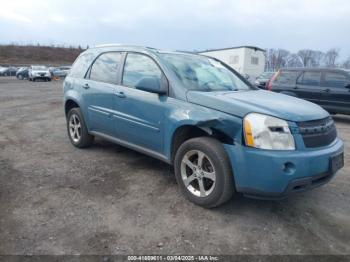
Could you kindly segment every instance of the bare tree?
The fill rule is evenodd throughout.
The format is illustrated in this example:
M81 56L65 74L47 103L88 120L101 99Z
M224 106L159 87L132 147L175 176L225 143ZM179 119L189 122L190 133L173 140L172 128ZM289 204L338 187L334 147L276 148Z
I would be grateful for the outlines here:
M323 52L319 51L312 50L311 55L311 66L314 67L320 67L325 54Z
M350 56L343 62L342 66L346 69L350 69Z
M311 66L312 56L312 52L314 52L310 49L302 49L304 50L299 50L297 53L298 57L299 56L302 63L303 67L307 67Z
M328 67L336 67L336 63L337 59L339 56L339 49L337 48L333 48L329 50L328 50L325 55L324 57L325 65Z
M287 62L286 66L289 67L303 67L303 64L300 58L297 54L290 54L287 58Z
M265 53L266 61L266 67L265 65L266 70L271 71L275 71L282 67L285 67L287 64L287 58L290 53L289 52L289 51L282 49L275 49L271 48L273 49L267 49Z

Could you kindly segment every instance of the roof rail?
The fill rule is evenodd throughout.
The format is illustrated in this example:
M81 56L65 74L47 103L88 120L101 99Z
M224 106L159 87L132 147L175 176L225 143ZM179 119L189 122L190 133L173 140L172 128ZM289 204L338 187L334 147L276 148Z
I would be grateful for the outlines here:
M158 49L156 48L144 46L135 45L131 45L119 43L113 43L109 44L103 44L97 45L91 48L100 48L105 47L122 46L128 47L141 48L149 49L151 50L158 51Z

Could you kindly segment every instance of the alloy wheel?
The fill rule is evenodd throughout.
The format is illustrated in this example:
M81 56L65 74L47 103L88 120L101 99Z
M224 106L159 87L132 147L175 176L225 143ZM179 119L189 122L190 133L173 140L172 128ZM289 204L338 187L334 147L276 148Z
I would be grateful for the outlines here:
M184 184L188 191L194 195L198 197L208 197L213 190L215 186L216 176L215 168L210 159L206 154L199 150L191 150L184 155L181 164L181 176Z
M69 123L69 131L71 138L72 139L74 143L78 143L80 141L82 133L81 124L80 120L78 116L79 115L73 114L70 116Z

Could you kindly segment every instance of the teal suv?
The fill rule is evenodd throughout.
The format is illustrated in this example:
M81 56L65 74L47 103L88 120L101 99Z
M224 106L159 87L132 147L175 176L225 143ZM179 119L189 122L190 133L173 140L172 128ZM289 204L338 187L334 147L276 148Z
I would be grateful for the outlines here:
M276 199L285 197L291 193L312 189L329 181L344 164L343 151L343 142L338 138L335 125L329 114L316 104L293 97L257 89L231 68L217 59L195 54L155 50L153 48L117 45L107 45L88 49L78 57L64 83L64 104L68 135L72 144L80 149L92 144L94 137L99 137L154 157L173 165L177 181L184 194L190 201L208 208L217 206L230 199L235 192L240 192L250 197Z

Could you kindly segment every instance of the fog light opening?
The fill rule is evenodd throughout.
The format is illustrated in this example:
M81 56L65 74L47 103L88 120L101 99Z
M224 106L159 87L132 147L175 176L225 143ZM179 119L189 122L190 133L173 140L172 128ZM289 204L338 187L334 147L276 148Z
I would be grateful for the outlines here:
M290 174L294 173L295 169L295 165L294 164L290 162L285 162L287 163L284 163L283 167L283 171L288 174Z

